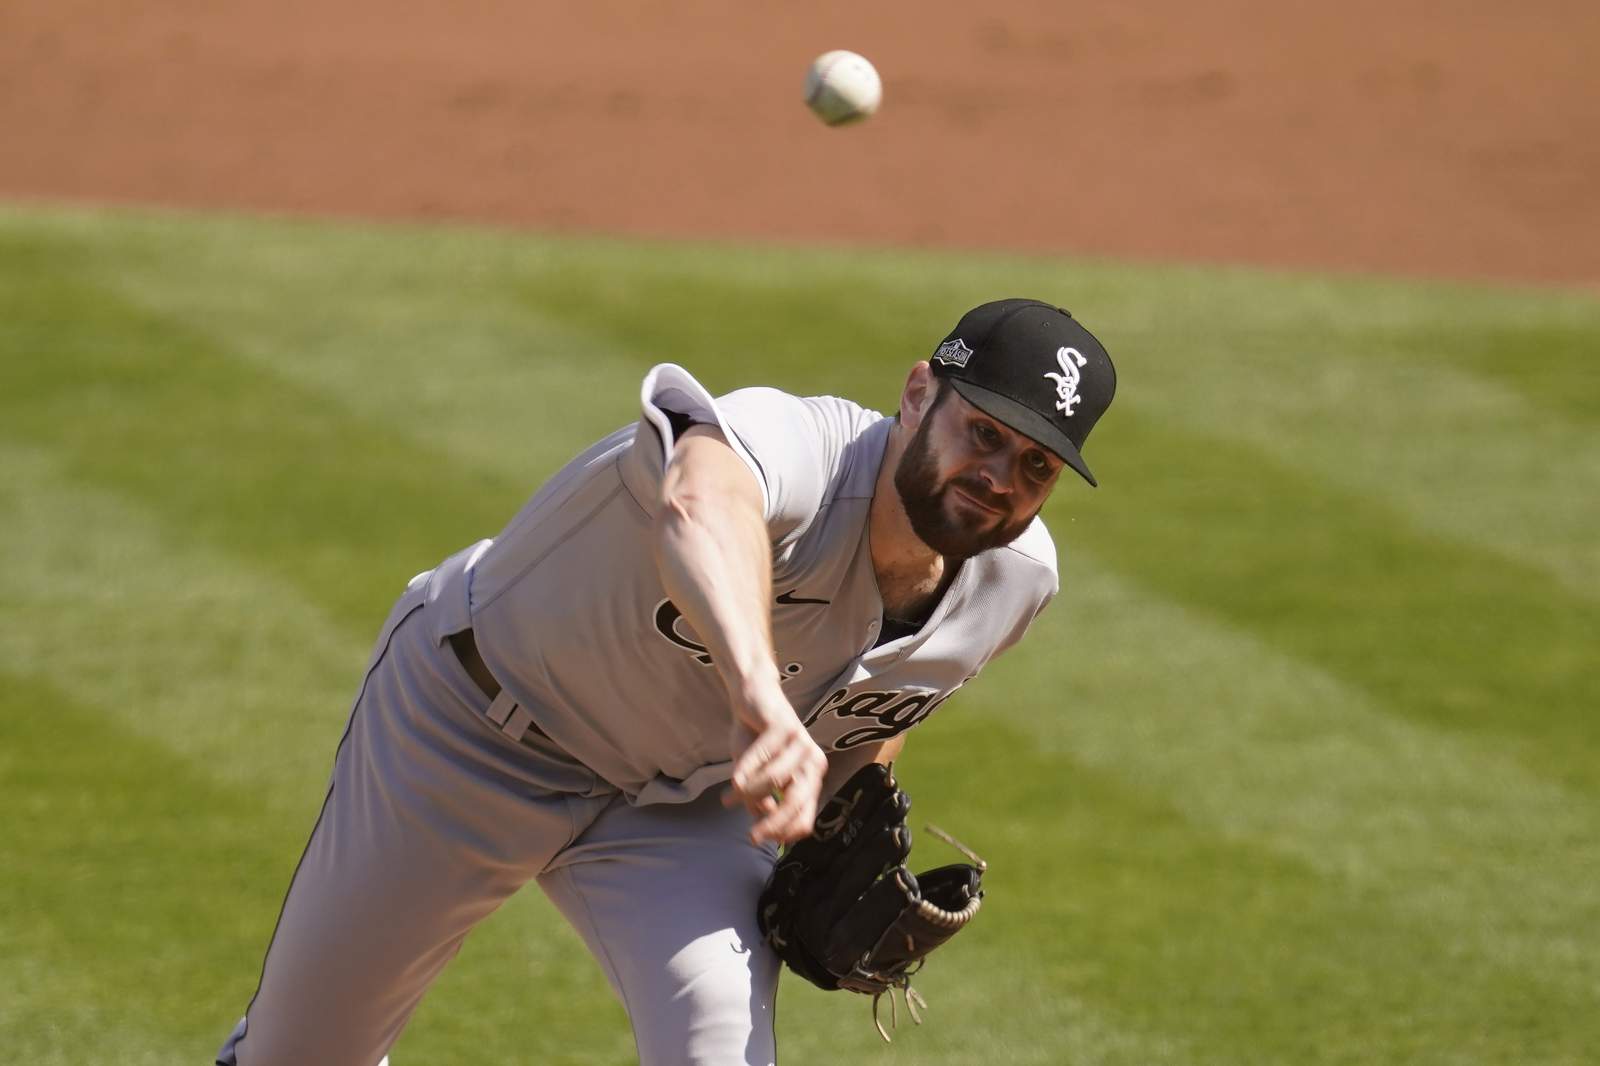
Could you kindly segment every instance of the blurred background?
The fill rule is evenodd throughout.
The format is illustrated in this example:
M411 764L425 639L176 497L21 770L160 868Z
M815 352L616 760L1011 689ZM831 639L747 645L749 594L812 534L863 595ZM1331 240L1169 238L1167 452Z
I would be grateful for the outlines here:
M406 219L442 217L561 230L978 247L1160 259L1215 260L1592 284L1600 280L1600 101L1589 56L1600 37L1600 7L1578 0L1470 5L1421 0L1272 4L1258 0L1049 2L754 5L722 0L604 0L568 5L490 1L155 0L135 5L95 0L9 0L0 11L0 193ZM889 88L883 121L842 133L821 128L798 102L806 64L829 47L848 47L873 59Z
M1064 484L1045 511L1062 555L1062 594L1027 640L916 732L900 767L919 809L991 861L984 915L919 978L930 1020L881 1047L864 1003L784 981L778 1027L786 1061L1091 1064L1589 1063L1600 1038L1600 271L1600 6L1563 0L1470 6L1435 2L851 4L611 3L6 0L0 4L0 978L0 1063L206 1063L250 997L283 891L311 827L369 642L404 581L459 546L495 533L543 479L594 438L635 418L637 382L656 361L682 362L716 391L760 383L892 409L902 377L972 304L1009 294L1049 298L1077 312L1117 358L1122 391L1088 449L1101 489ZM575 936L531 888L477 930L396 1047L396 1062L628 1063L635 1057L623 1013ZM799 101L807 63L832 47L865 53L885 79L882 112L858 127L825 129Z

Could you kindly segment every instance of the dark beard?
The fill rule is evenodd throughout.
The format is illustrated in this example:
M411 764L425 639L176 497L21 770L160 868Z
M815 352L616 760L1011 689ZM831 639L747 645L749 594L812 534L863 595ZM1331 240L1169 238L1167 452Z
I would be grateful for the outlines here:
M928 430L933 419L926 417L915 432L895 471L894 484L914 532L929 547L949 560L963 560L984 551L1010 543L1024 532L1034 516L1030 514L1020 519L980 528L950 516L945 505L945 497L954 485L981 503L1008 511L1005 501L991 493L982 482L966 478L953 479L940 486L938 479L937 465L928 442Z

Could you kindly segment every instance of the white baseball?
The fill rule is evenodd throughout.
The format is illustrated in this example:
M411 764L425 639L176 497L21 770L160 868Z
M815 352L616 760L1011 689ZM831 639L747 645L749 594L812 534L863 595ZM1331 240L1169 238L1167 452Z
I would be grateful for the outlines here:
M863 56L847 50L834 50L819 56L812 64L807 74L805 90L805 103L823 122L831 126L858 121L876 112L881 102L882 94L881 80L874 66Z

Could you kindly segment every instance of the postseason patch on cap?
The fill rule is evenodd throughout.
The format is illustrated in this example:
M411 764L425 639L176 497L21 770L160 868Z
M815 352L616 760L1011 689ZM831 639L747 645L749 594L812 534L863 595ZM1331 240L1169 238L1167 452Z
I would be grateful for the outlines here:
M944 341L937 349L933 357L933 362L945 365L951 365L961 368L965 368L974 351L959 338Z

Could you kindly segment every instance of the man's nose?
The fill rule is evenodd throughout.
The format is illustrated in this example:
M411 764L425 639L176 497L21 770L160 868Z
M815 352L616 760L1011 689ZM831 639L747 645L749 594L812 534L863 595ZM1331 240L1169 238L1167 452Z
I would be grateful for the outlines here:
M981 474L991 490L998 495L1010 494L1012 487L1011 456L1003 454L998 454L990 457L981 467Z

